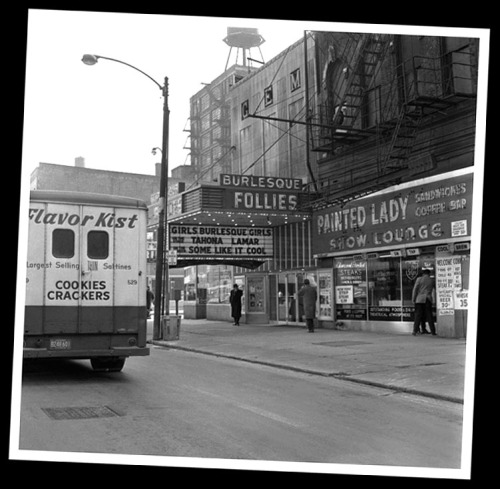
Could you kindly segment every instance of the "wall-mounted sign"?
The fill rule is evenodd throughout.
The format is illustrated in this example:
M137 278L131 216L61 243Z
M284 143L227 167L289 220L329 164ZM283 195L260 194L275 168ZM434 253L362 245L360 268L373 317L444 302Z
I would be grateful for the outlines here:
M241 211L282 212L295 211L298 203L298 195L302 189L302 180L291 178L272 177L247 175L222 174L220 177L220 185L226 189L226 208L232 210Z
M169 249L176 251L178 259L184 258L205 260L209 258L218 259L232 259L236 260L249 259L255 260L273 257L273 234L271 228L208 226L201 225L169 224Z
M473 180L473 174L466 174L461 176L444 179L356 200L344 206L335 206L313 213L313 254L318 255L340 252L366 250L392 246L401 247L419 243L469 236L471 227Z
M289 192L282 192L255 190L243 190L227 189L227 209L242 211L251 211L272 212L280 211L284 212L291 211L295 211L297 207L298 199L297 195Z
M300 179L277 177L272 177L248 175L226 174L221 174L220 179L220 184L223 186L248 188L257 189L263 189L284 191L285 190L298 192L302 190L302 180Z

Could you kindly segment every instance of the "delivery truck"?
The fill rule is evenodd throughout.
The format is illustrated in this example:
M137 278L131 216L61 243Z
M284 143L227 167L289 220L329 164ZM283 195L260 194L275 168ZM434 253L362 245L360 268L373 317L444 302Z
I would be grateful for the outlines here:
M146 306L146 242L147 206L143 201L133 198L87 193L35 190L30 193L23 358L64 358L89 359L94 370L121 371L127 357L149 355L146 344L147 313Z

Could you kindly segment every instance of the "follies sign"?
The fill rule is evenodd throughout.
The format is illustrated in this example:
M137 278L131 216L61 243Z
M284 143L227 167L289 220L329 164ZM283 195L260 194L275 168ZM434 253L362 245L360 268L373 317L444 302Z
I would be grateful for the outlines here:
M221 174L220 179L221 186L226 188L226 209L232 209L242 211L256 211L267 212L271 211L284 212L295 211L298 205L302 188L302 180L290 178L270 177L246 175Z
M381 248L415 245L454 239L466 239L470 237L471 227L473 178L472 173L417 185L356 200L346 205L328 208L313 214L313 254L318 257L350 251L374 250Z

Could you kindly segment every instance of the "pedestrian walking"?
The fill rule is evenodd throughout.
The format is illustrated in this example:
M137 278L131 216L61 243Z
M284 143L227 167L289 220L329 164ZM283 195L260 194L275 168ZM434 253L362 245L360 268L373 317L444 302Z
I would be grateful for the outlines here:
M239 288L237 284L234 284L232 289L230 293L230 297L229 299L231 307L231 315L234 319L234 325L239 326L239 321L241 317L241 313L242 305L241 301L243 293Z
M147 317L150 318L151 314L151 310L152 304L154 300L154 295L150 288L149 284L147 287L146 297L147 301Z
M428 322L431 334L436 336L436 333L432 311L433 295L435 288L434 280L430 276L430 272L428 269L424 269L421 277L417 278L412 293L412 300L415 306L415 314L413 330L413 334L414 336L420 333L419 326L422 325L422 331L424 335L426 333L425 326L425 322Z
M310 285L309 279L305 279L303 287L300 290L298 294L299 296L299 300L302 299L304 314L305 319L308 332L314 332L314 320L316 316L316 310L317 292L315 288Z

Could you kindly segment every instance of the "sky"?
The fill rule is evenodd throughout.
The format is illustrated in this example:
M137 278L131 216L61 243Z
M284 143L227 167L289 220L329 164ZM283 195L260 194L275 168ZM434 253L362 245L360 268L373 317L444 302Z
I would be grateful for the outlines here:
M255 27L266 42L249 53L252 58L269 61L303 36L305 30L373 30L373 25L255 18L210 17L154 14L30 9L28 16L22 170L23 179L27 178L40 162L74 166L75 157L83 157L88 168L147 174L155 174L155 163L160 162L160 153L152 154L152 148L161 147L163 124L163 96L158 86L142 74L122 64L102 59L95 65L89 66L81 62L83 54L93 54L116 59L135 66L163 85L166 76L169 81L169 169L189 163L188 137L190 98L224 71L231 49L224 41L228 27ZM404 33L410 33L413 28L422 33L422 28L417 26L400 27ZM237 49L232 50L229 66L235 63Z
M255 27L266 42L249 53L252 58L268 61L304 36L304 29L312 23L273 20L179 16L148 14L39 10L30 10L28 21L25 106L23 138L23 169L30 173L41 162L74 166L75 157L83 157L88 168L149 174L154 174L155 163L160 161L160 153L152 155L152 149L162 144L163 96L158 86L142 74L122 64L102 59L96 65L88 66L81 62L83 54L94 54L116 59L132 65L146 73L162 86L166 76L169 82L169 168L190 163L187 134L190 98L224 71L231 49L224 41L228 27ZM237 50L232 49L229 66L235 63Z

